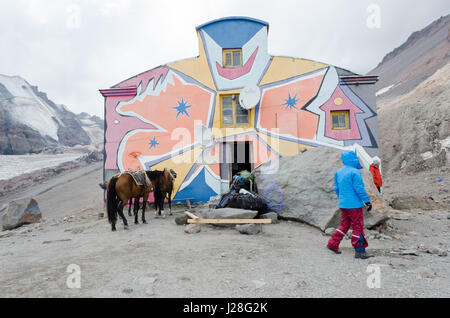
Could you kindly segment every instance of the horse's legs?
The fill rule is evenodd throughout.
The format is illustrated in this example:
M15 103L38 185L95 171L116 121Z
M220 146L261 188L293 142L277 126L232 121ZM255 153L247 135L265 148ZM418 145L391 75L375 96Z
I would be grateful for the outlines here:
M122 218L124 225L124 229L128 229L128 223L123 213L124 204L122 200L121 200L118 207L118 213L121 218ZM127 202L126 200L125 202Z
M171 192L169 192L168 195L169 212L169 215L174 215L172 214L171 205Z
M135 200L134 210L135 224L136 224L140 223L138 222L138 218L139 202L140 198L138 197L136 197Z
M164 192L162 192L160 198L160 212L159 212L162 217L165 218L164 206L164 202L166 197L166 193Z
M143 224L147 224L147 222L145 218L145 211L146 205L148 198L148 194L146 195L144 194L143 200L142 217L142 222Z
M129 206L128 215L131 216L132 216L131 211L131 207L133 198L130 198L129 202Z

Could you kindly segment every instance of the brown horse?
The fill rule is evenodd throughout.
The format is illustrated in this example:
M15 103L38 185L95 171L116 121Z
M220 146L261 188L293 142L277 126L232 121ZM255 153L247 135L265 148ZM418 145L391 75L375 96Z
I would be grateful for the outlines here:
M132 176L127 173L118 174L111 177L107 183L107 209L109 222L111 223L112 231L116 231L117 213L122 219L124 224L124 228L128 230L128 223L123 213L123 209L126 203L128 203L131 198L136 198L143 197L142 223L146 224L145 215L146 202L147 202L149 194L153 186L153 182L157 176L151 171L145 171L151 182L151 184L146 187L141 185L137 185ZM138 224L138 212L135 206L135 223ZM139 198L134 200L138 202Z
M172 215L171 206L171 198L174 186L174 181L177 176L176 172L172 169L165 168L163 171L154 170L156 178L152 181L153 185L155 202L155 216L161 216L165 217L164 210L164 201L167 195L168 198L169 210L169 215Z

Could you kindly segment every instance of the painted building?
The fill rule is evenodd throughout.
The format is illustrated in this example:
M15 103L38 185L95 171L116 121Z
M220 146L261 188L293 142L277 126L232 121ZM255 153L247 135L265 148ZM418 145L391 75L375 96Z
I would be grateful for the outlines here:
M233 174L242 169L253 169L270 158L299 154L305 148L328 146L340 148L355 148L367 161L378 154L378 133L374 86L377 76L362 76L340 68L320 62L293 57L273 56L268 53L268 36L269 26L267 22L245 17L228 17L203 24L196 28L199 45L199 56L166 64L144 72L100 92L105 98L105 149L104 176L105 180L118 171L171 168L178 173L175 185L175 199L193 198L197 201L205 201L226 191Z

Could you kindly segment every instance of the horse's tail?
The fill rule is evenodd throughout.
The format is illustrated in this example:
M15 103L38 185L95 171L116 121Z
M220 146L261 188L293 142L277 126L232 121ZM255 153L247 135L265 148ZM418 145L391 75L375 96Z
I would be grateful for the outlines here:
M114 223L117 219L118 205L117 198L117 194L115 188L118 178L113 176L109 183L109 186L107 190L107 207L108 219L110 223Z

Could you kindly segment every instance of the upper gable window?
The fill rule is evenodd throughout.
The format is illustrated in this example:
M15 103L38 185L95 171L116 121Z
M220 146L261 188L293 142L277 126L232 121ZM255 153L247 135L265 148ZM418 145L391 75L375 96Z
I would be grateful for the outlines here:
M342 130L349 129L349 111L347 110L344 110L340 111L331 111L331 119L332 119L331 123L332 127L330 127L334 130Z
M226 68L234 68L241 67L242 65L242 49L223 49L223 67Z

